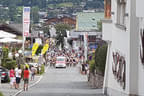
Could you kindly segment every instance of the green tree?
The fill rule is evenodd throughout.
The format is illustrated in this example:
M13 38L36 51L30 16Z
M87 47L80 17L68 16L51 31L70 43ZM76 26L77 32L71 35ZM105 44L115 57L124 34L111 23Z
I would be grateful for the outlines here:
M33 22L34 23L38 23L39 21L39 16L38 11L39 13L39 9L36 5L36 7L32 7L31 12L31 18Z
M9 6L9 16L11 21L15 21L15 18L17 14L16 8L17 7L13 4Z
M102 29L102 22L100 21L97 22L98 31L100 31L101 33Z
M48 25L45 26L44 25L42 29L44 33L44 34L49 36L50 38L50 33L49 29L50 29Z
M58 24L54 27L56 28L56 32L57 36L56 37L57 41L56 45L59 46L60 44L63 49L64 46L64 37L68 36L66 34L66 30L70 30L71 28L69 25L65 24Z

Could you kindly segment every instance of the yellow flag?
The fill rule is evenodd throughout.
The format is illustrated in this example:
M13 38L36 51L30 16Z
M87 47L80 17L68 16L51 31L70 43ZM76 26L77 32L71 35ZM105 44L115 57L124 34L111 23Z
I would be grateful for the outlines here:
M42 55L45 54L49 47L49 44L45 44L45 45L42 50Z
M39 46L39 44L38 43L34 43L32 50L32 56L34 56Z

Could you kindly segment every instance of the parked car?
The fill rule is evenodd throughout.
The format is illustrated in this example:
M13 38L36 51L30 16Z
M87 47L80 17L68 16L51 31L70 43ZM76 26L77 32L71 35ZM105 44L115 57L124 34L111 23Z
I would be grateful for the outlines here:
M59 56L56 58L56 62L55 67L57 68L61 68L59 67L63 68L66 68L66 58L63 56Z
M9 73L8 69L5 68L0 66L0 72L1 82L8 82L9 78Z

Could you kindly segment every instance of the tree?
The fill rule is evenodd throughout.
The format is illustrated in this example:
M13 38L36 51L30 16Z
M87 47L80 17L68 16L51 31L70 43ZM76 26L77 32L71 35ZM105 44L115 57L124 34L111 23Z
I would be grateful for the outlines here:
M39 21L39 16L38 11L39 13L39 8L37 7L32 7L31 12L31 17L33 21L33 23L38 23Z
M13 4L9 6L9 16L11 21L15 21L15 18L17 14L16 8L17 7Z
M56 30L56 34L57 34L56 38L57 40L56 45L59 45L57 46L61 45L62 49L64 46L64 37L68 36L66 34L66 30L70 30L71 28L69 25L65 24L58 24L55 26Z
M49 26L45 25L47 26L43 26L42 31L43 29L44 34L50 37L50 33L49 28L50 30Z
M102 22L100 21L97 22L98 31L100 31L101 33L102 29Z

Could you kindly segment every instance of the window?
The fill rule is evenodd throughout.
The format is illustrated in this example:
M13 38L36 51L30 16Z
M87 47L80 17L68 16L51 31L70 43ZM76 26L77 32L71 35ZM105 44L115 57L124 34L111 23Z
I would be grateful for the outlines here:
M125 25L125 16L126 4L125 0L117 0L117 24L124 25Z

